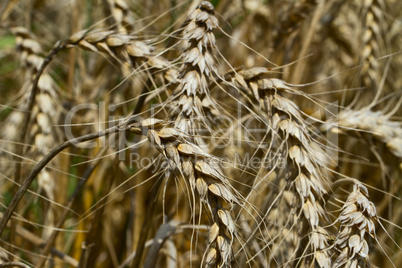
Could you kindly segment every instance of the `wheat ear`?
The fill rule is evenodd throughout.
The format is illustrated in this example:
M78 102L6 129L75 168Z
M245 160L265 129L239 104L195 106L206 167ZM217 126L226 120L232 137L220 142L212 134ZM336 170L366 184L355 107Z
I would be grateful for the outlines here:
M285 178L290 182L291 186L290 190L298 197L298 206L299 212L303 215L308 227L303 228L300 237L309 237L309 243L311 243L315 261L321 267L330 267L331 263L330 253L326 242L327 233L323 227L327 217L324 207L324 200L323 196L327 193L329 187L328 180L326 173L326 168L328 164L328 159L318 143L313 139L310 131L296 104L281 95L286 92L292 92L291 86L282 80L266 78L269 72L266 68L255 67L251 69L239 71L233 79L233 83L239 88L246 89L248 93L259 103L260 109L264 110L269 122L269 126L274 132L272 135L273 139L279 140L274 136L279 136L280 140L276 142L277 149L282 153L285 159L286 165L283 169L277 168L278 178Z
M362 9L364 22L363 21L364 29L363 27L361 57L362 67L361 74L363 86L376 91L379 83L380 73L379 63L377 59L381 56L381 52L384 51L385 44L384 43L383 33L384 29L383 28L385 24L383 14L385 5L382 0L364 0Z
M178 108L175 113L175 128L195 138L196 145L204 143L197 137L198 131L194 124L197 120L204 124L206 119L204 114L203 99L211 101L209 94L208 81L210 76L217 72L212 53L216 49L215 38L213 31L218 25L218 21L214 15L215 11L211 3L204 1L187 18L183 31L184 47L182 58L184 62L179 77L180 82L173 94L174 103ZM190 180L190 184L198 193L202 201L206 203L212 216L213 223L210 229L209 241L210 247L205 256L205 266L210 267L225 267L230 265L232 246L236 229L230 211L222 205L228 202L232 204L235 199L228 183L221 174L218 166L211 161L212 157L207 157L205 161L196 161L188 156L198 157L190 154L196 150L204 155L208 155L194 144L182 144L177 147L179 152L187 156L187 160L182 163L183 172ZM197 173L201 175L194 177Z
M382 143L384 143L393 155L399 158L402 158L402 122L398 121L392 121L390 118L393 114L385 114L381 111L373 111L368 108L364 108L359 110L346 109L342 111L335 117L328 120L325 128L329 129L334 132L346 133L353 133L366 132L371 136Z
M45 70L40 77L38 83L38 91L35 97L34 105L32 109L28 128L30 133L26 136L29 140L33 140L34 147L30 148L27 153L38 161L44 157L48 152L52 148L61 141L61 133L58 127L54 126L58 124L58 118L61 112L61 107L58 102L58 94L55 88L55 84L49 73ZM29 89L34 77L43 64L44 58L39 54L43 51L40 45L34 38L33 35L24 28L19 27L13 29L13 33L17 36L17 45L21 53L21 59L22 65L26 68L27 72L26 80L25 84L30 86L23 87L22 98L22 104L26 106L30 93ZM43 189L50 200L55 200L55 191L54 172L45 167L38 175L38 186ZM53 220L54 214L50 208L47 214L46 220L49 221L48 226Z
M195 121L205 122L204 108L203 101L211 101L209 94L208 82L210 76L217 72L213 56L213 51L216 50L215 37L212 31L218 26L218 22L214 14L214 7L208 2L202 2L189 16L186 21L183 31L183 48L182 57L183 62L178 79L180 82L175 89L172 96L173 104L176 108L173 112L173 120L176 121L175 126L184 132L192 135L196 134L196 130Z
M103 54L123 64L126 69L132 70L140 67L144 69L148 69L150 73L155 79L163 84L167 84L174 81L177 76L177 71L168 60L158 54L154 53L155 48L146 42L136 40L133 36L112 31L97 30L90 32L85 30L74 34L69 39L70 47L77 47L90 51Z
M23 86L18 94L19 98L16 109L10 113L6 120L6 126L4 130L1 134L2 140L11 141L10 143L1 143L1 148L3 149L0 153L3 159L1 162L1 168L2 174L8 175L11 174L13 168L8 165L5 159L9 158L9 154L6 152L16 152L16 146L13 142L17 141L19 132L24 120L24 111L27 107L29 95L29 88L32 80L32 76L35 74L35 70L38 69L41 63L41 57L37 55L43 51L40 45L35 39L29 31L22 27L16 27L12 29L12 33L16 36L16 45L20 55L20 63L24 72Z
M198 130L194 122L205 123L203 102L204 98L210 100L208 84L209 77L217 72L213 57L213 51L216 47L213 31L218 25L218 21L214 15L215 11L211 3L204 1L187 18L183 32L183 52L181 58L183 62L178 78L179 82L171 97L175 108L172 113L172 118L175 122L174 128L165 128L158 131L151 130L148 134L149 138L179 170L189 181L191 187L199 196L202 202L206 204L212 217L213 223L210 230L209 243L209 249L205 256L205 263L206 267L230 266L232 246L235 235L235 225L230 212L225 204L233 204L235 199L230 189L230 185L223 176L214 158L206 153L199 145L203 143L198 136ZM168 140L179 136L174 133L181 133L186 136L186 140L172 142ZM197 157L202 159L197 161Z
M132 32L133 28L132 26L133 24L133 20L132 15L128 6L125 0L108 0L109 7L111 11L113 17L117 25L117 29L119 33L127 34L131 32Z
M229 266L231 261L233 239L236 237L236 229L235 224L230 212L234 204L239 204L238 200L231 190L230 184L220 171L217 165L217 159L192 142L192 137L182 132L176 128L161 120L150 118L141 122L130 125L127 127L136 134L147 135L150 142L172 164L188 181L191 187L199 196L201 201L206 205L211 216L214 222L210 229L208 241L210 246L205 258L205 263L206 267L222 267Z
M342 224L335 242L335 246L338 250L339 254L335 261L333 266L334 268L343 267L371 267L368 256L369 252L369 246L371 243L371 239L376 239L376 237L374 221L378 219L376 209L373 203L368 200L368 191L366 187L360 183L356 183L353 187L353 191L349 195L347 200L342 208L342 211L337 220Z

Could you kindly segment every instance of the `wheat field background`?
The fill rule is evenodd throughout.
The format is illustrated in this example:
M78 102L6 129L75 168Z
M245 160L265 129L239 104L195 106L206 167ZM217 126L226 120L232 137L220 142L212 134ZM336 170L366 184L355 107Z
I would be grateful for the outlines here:
M0 267L358 267L402 267L402 180L402 2L394 0L220 0L210 1L76 0L2 0L0 8Z

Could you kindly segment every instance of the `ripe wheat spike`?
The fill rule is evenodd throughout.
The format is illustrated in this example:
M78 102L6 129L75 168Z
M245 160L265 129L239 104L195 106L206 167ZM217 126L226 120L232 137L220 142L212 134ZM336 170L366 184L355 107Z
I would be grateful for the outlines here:
M214 268L245 267L340 267L402 267L401 240L402 231L401 186L402 159L401 86L402 50L399 19L402 2L389 0L341 1L296 0L292 1L219 0L159 1L109 0L102 1L5 1L0 6L0 201L0 266L39 267L201 267Z

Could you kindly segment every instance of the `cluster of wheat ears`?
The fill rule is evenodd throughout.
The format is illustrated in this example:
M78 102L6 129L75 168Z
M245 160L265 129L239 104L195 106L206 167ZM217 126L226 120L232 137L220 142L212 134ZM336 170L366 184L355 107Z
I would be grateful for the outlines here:
M402 267L402 211L401 207L402 141L402 3L394 0L299 0L277 1L248 0L192 1L89 0L85 1L4 0L0 4L0 99L1 103L0 164L0 267L369 267Z

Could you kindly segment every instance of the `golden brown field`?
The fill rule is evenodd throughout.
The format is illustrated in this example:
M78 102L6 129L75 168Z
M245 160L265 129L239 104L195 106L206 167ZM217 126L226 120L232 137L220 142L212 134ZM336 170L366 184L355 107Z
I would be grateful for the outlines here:
M2 0L0 6L0 267L334 267L402 267L402 108L402 2L393 0L233 0L196 1L86 0Z

